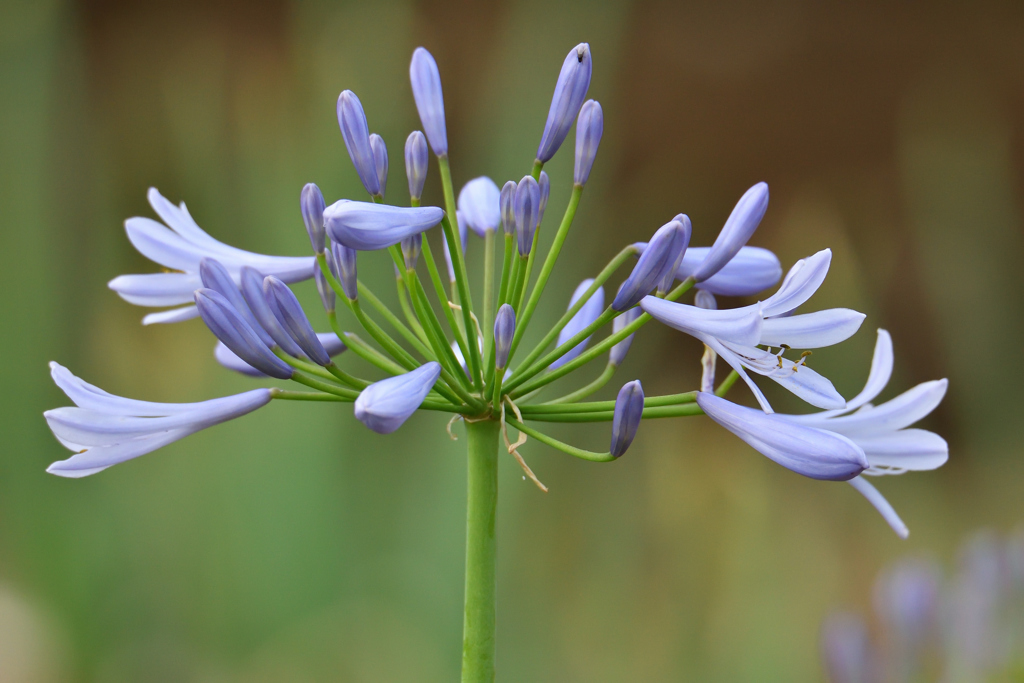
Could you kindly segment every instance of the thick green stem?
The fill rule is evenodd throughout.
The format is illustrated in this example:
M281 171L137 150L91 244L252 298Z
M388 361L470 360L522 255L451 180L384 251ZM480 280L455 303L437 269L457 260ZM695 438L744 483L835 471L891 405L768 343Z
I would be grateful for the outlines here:
M467 526L464 630L462 683L493 683L495 675L495 606L496 600L495 555L496 548L495 525L497 493L497 460L500 423L494 419L475 422L466 422L468 446L467 475Z

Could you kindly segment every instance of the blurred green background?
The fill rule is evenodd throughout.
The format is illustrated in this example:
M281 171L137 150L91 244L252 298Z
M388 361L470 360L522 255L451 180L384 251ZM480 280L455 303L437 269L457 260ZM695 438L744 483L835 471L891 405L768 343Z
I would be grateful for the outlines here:
M0 489L0 682L98 681L448 681L457 679L461 641L464 479L463 442L450 442L439 414L419 415L388 438L364 430L343 405L275 405L84 481L45 475L45 465L68 455L47 430L41 411L68 403L46 375L51 358L114 393L158 401L200 400L253 386L214 363L212 337L200 322L142 328L143 310L123 302L104 285L117 274L155 270L126 241L121 222L131 215L152 215L144 196L150 185L187 206L203 228L232 245L266 253L303 255L310 249L297 208L300 187L315 180L330 200L364 196L336 128L335 101L342 88L354 89L391 152L390 200L406 201L401 144L418 122L408 84L408 58L418 44L434 52L443 77L455 185L483 173L501 183L529 172L560 62L573 44L589 40L595 64L590 94L605 106L605 138L566 251L536 321L554 321L579 279L595 273L625 242L643 239L678 211L694 219L694 244L709 244L742 191L758 180L769 181L772 205L752 243L776 250L785 266L828 245L835 251L831 273L811 307L850 306L869 313L861 333L845 344L815 353L811 363L851 397L865 380L877 326L892 331L898 364L885 399L925 380L949 376L951 392L925 425L949 439L952 459L941 471L880 480L879 486L912 529L903 543L849 486L807 480L778 467L705 419L646 422L628 456L610 466L579 462L532 441L522 451L551 493L525 482L512 458L502 459L499 510L499 679L505 681L820 681L817 638L820 618L836 605L867 611L873 577L886 562L909 551L949 559L963 534L982 525L1005 531L1022 517L1022 266L1021 170L1024 165L1024 7L1016 3L859 4L586 2L250 3L3 0L0 4L0 245L3 300ZM698 382L700 346L691 339L651 324L638 338L614 385L639 376L649 394L690 390ZM572 136L553 162L549 226L569 198ZM391 266L374 255L361 260L361 276L392 301ZM607 425L551 431L584 447L606 449ZM761 381L779 410L804 410L797 402ZM431 167L426 200L441 201L435 166ZM296 287L313 312L318 308L311 283Z

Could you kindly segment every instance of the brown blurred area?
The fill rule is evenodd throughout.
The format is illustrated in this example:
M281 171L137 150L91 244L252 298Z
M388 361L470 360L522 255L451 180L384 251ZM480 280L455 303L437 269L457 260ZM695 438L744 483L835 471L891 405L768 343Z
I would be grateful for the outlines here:
M644 239L680 210L694 221L694 245L710 244L741 192L762 179L772 188L769 212L751 243L776 250L784 266L827 246L835 253L829 278L808 307L846 306L869 314L861 332L846 344L816 352L810 363L851 397L867 376L876 327L891 331L897 369L883 399L930 379L950 377L950 393L923 425L950 440L951 461L941 471L887 478L878 483L913 532L901 543L850 487L809 481L783 470L703 419L646 423L628 457L611 467L580 463L533 442L522 450L552 492L542 497L505 461L499 515L499 681L818 681L817 630L820 617L836 604L867 604L874 574L890 559L909 552L948 558L962 534L981 525L1007 530L1020 520L1022 380L1024 96L1024 8L1018 3L885 3L421 2L8 2L0 6L0 243L4 291L2 426L9 443L0 462L0 634L20 633L28 645L0 649L0 681L452 681L460 663L464 465L438 419L423 415L381 442L343 409L280 405L84 481L56 480L43 470L63 454L39 414L65 401L45 375L51 358L111 392L155 400L196 400L252 387L213 363L211 335L197 322L142 328L143 311L120 300L103 284L118 274L154 270L124 239L123 219L151 213L144 195L150 185L179 202L217 239L257 252L304 255L309 246L296 208L303 183L317 181L329 200L362 195L337 129L334 106L341 89L354 89L391 152L390 201L405 201L401 143L419 124L408 86L408 58L418 44L433 51L442 75L455 183L486 173L500 183L529 172L559 64L570 46L586 39L595 55L591 95L605 107L605 138L569 242L535 324L554 321L580 279L594 274L625 243ZM688 390L698 379L699 344L669 330L647 326L613 384L639 376L649 394ZM572 137L550 166L553 216L569 197ZM370 255L359 267L370 286L391 294L391 265ZM552 430L583 447L605 448L606 430L588 428ZM780 412L806 410L789 395L765 387ZM442 201L433 167L425 200ZM310 284L298 292L312 310L316 297Z

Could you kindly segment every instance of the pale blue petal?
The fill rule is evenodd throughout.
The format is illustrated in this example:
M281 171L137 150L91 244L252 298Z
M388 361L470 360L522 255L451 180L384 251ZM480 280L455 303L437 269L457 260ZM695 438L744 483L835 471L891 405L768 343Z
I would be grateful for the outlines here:
M810 349L826 347L845 341L857 331L866 316L862 313L849 309L829 309L806 314L799 314L786 317L766 319L763 324L760 341L761 345L780 347L784 345L796 349Z
M763 321L762 316L756 306L737 309L709 310L690 305L671 302L648 295L639 304L644 311L667 326L694 336L707 335L723 340L750 346L759 343Z
M909 530L889 503L864 477L857 477L847 482L859 492L871 503L900 538L905 539L909 536Z

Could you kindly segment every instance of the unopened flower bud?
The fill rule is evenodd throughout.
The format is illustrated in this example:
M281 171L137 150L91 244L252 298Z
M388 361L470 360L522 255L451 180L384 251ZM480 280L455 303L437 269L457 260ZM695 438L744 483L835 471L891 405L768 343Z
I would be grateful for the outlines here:
M583 186L587 183L599 146L603 132L603 110L600 104L594 100L588 100L581 108L577 123L575 156L574 181L576 185Z
M424 47L419 47L414 51L410 66L410 78L414 98L426 136L436 156L445 156L448 151L443 95L438 67L432 55Z
M514 204L514 211L518 242L518 251L521 256L528 256L532 248L534 236L539 219L540 189L538 183L529 175L524 177L517 185Z
M678 214L673 220L683 225L685 236L685 246L680 250L672 267L666 270L664 276L657 286L657 290L662 293L667 293L671 290L676 278L678 270L685 256L690 240L692 233L692 225L690 219L684 214Z
M381 190L372 148L371 148L367 121L359 98L351 90L345 90L340 95L337 104L337 114L342 136L351 159L362 183L367 192L372 195L382 195Z
M717 302L715 297L711 292L704 290L698 290L694 300L695 305L700 308L708 310L717 310Z
M768 204L769 196L768 185L761 181L749 189L739 200L701 265L693 272L693 278L699 283L711 277L725 266L735 256L751 237L765 214Z
M264 279L263 290L268 304L282 325L309 359L322 366L331 365L331 360L312 327L300 304L291 289L281 280L273 276L269 276Z
M374 133L369 136L369 140L374 159L374 163L378 180L379 189L379 193L382 197L385 196L388 173L388 156L386 144L381 136Z
M547 173L542 170L539 175L538 184L540 192L538 215L538 226L542 223L544 214L547 206L550 194L550 179Z
M401 249L407 270L414 270L416 266L422 247L422 234L417 234L405 239L401 243Z
M331 287L322 271L318 262L314 262L314 278L317 290L322 302L324 309L329 313L334 312L336 307L336 296L334 291Z
M560 147L579 112L589 87L592 73L592 63L589 44L581 43L570 51L563 63L555 88L541 141L538 148L537 160L545 163L551 159Z
M322 193L315 183L307 183L300 194L300 207L304 223L311 242L312 247L315 253L323 253L325 248L325 233L323 213L326 205Z
M515 312L512 306L506 303L501 306L496 314L494 326L495 358L496 368L504 368L507 363L515 330Z
M383 249L398 244L407 237L420 233L439 224L444 216L444 211L437 207L401 207L357 201L341 200L324 209L326 231L333 240L351 248L364 251Z
M253 268L246 266L241 269L241 290L249 309L251 310L261 328L265 330L272 340L267 346L272 347L276 345L289 355L296 358L305 358L306 356L282 325L269 306L263 291L264 276Z
M514 235L516 230L514 207L514 203L517 186L516 182L510 180L505 183L501 190L499 200L502 224L505 234L510 235Z
M478 236L483 237L489 232L495 232L501 221L500 198L500 191L494 181L484 175L466 183L461 190L458 197L458 219L460 226L465 222Z
M421 198L428 168L428 152L426 139L421 131L413 131L407 138L405 146L405 165L411 199L417 200Z
M639 259L631 274L623 284L612 304L612 308L617 311L623 311L633 306L652 291L665 277L675 271L688 244L689 232L682 223L674 220L658 229Z
M630 348L635 336L635 332L613 346L609 353L609 363L614 366L618 367L624 360ZM613 334L618 333L637 319L644 312L638 307L633 307L616 317L613 322Z
M290 379L293 374L293 369L271 352L237 310L223 295L211 289L203 288L195 291L194 297L199 314L213 334L235 354L251 366L267 375L280 379Z
M236 310L250 325L263 342L269 347L273 345L273 340L260 324L247 305L240 290L227 270L219 261L209 257L204 257L200 262L199 272L203 286L217 292L226 298Z
M416 369L404 374L385 379L370 385L363 390L355 401L354 408L355 415L366 427L380 434L388 434L394 432L418 409L437 380L440 373L440 365L435 362L428 362Z
M644 393L639 379L624 384L616 397L612 427L612 433L610 449L612 456L617 458L624 454L634 439L641 421L644 408Z
M354 302L358 297L357 268L357 251L335 241L332 245L333 260L330 264L335 270L334 275L341 285L344 293L349 300Z

